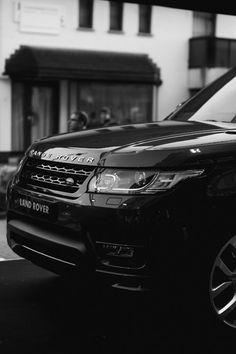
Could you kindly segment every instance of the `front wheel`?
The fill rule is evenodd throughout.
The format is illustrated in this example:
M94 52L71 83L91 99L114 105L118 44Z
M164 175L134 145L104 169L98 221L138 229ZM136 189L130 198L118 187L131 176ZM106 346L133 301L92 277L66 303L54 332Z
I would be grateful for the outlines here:
M196 341L197 346L203 339L209 341L209 348L213 346L221 345L228 347L236 334L236 236L232 237L232 233L225 233L216 234L206 234L191 239L182 251L176 252L176 248L170 253L171 248L169 246L169 253L165 253L165 257L163 257L163 269L165 269L161 279L156 278L154 291L152 299L155 309L156 318L158 318L159 325L166 335L170 333L175 334L178 339L184 343L189 339Z
M233 236L221 249L216 257L211 270L209 288L211 304L216 315L224 324L236 330L236 236Z

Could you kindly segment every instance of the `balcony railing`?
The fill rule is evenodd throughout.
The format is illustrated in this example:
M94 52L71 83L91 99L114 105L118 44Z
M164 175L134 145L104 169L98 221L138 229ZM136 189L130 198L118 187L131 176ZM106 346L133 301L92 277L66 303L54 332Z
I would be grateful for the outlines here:
M205 68L225 67L229 68L235 66L236 66L236 40L232 39L221 38L213 37L194 37L189 40L189 68L200 68L207 67Z

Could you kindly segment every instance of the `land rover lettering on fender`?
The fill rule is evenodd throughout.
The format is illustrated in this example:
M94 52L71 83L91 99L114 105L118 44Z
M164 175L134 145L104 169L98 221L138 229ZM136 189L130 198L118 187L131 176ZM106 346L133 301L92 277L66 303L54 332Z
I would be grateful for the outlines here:
M14 252L40 266L60 274L75 273L78 283L83 272L92 282L93 276L106 282L117 289L141 291L149 290L154 293L159 311L169 320L167 313L172 312L171 319L187 324L196 323L206 324L213 320L223 328L236 328L236 124L236 70L232 69L188 100L162 121L110 127L62 134L44 138L36 142L28 149L8 187L7 198L7 242Z

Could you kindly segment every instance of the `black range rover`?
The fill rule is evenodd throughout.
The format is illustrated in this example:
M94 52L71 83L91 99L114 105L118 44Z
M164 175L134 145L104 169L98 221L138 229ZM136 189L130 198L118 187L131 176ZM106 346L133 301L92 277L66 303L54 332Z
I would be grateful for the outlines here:
M7 234L8 244L14 252L40 266L57 273L75 272L79 283L80 275L101 277L115 288L139 291L153 289L159 301L166 301L168 306L204 319L207 313L218 322L217 317L230 326L236 328L236 123L236 70L232 69L182 105L165 119L159 122L108 127L75 133L69 133L48 137L36 142L28 149L8 187Z

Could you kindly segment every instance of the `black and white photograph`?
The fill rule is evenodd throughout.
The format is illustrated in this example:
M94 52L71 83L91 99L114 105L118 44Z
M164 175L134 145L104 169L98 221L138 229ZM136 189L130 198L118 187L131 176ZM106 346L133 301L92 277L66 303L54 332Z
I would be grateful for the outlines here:
M227 2L215 5L199 1L185 4L180 0L114 0L0 0L0 354L196 354L235 353L236 323L236 6Z

